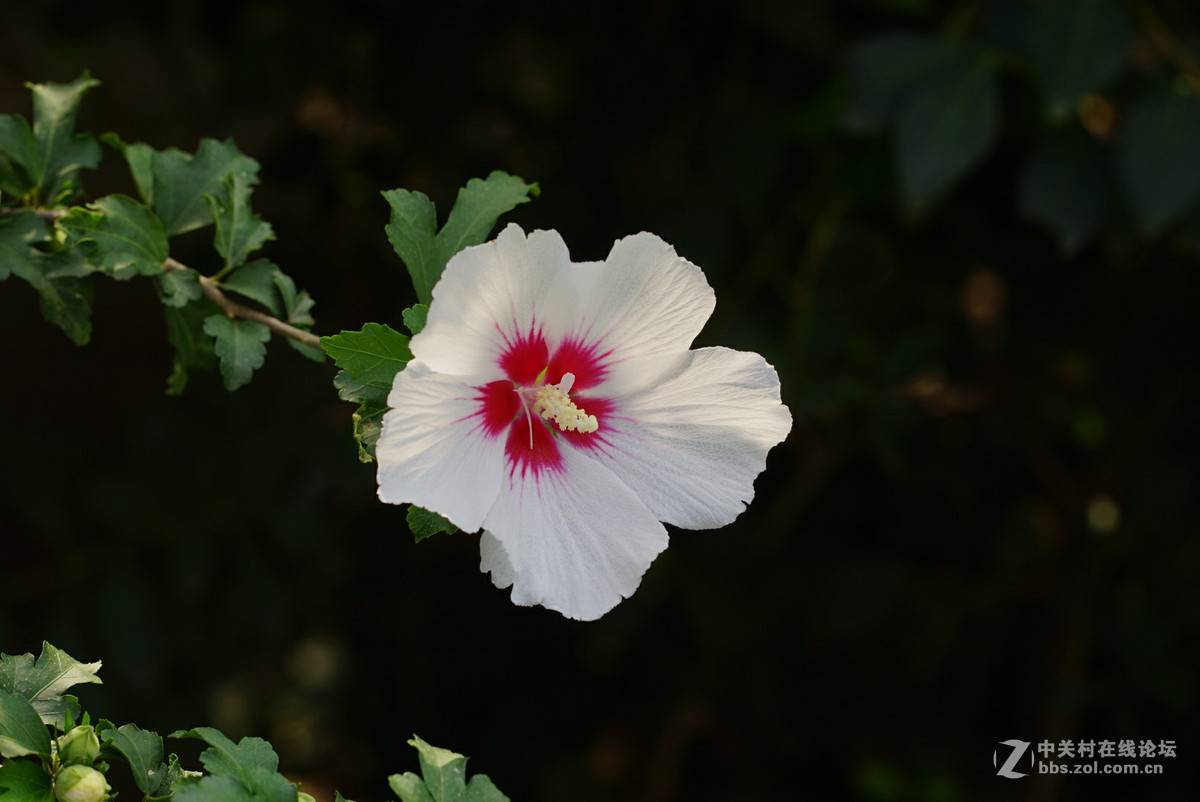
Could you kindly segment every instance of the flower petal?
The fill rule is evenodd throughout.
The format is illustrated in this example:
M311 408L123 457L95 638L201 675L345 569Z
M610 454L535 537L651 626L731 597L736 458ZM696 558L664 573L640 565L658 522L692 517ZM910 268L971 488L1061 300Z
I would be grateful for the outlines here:
M673 247L653 234L643 232L617 240L603 264L574 265L573 275L579 286L581 322L577 323L572 334L584 342L597 344L599 352L611 353L613 360L636 355L687 350L706 322L715 307L715 295L699 268L676 254Z
M774 369L758 354L722 348L705 349L631 359L613 366L607 379L595 392L610 399L613 411L605 416L591 450L624 482L634 490L659 520L694 530L728 525L754 496L753 480L764 469L766 453L785 438L791 427L790 411L781 404L779 379Z
M668 545L665 529L632 490L592 458L571 448L563 448L562 470L513 473L485 520L481 544L481 570L492 574L493 583L502 588L512 585L512 601L519 605L541 605L574 619L595 620L634 592L650 563Z
M443 515L464 531L477 531L496 498L505 475L504 445L508 426L490 432L480 391L455 379L431 372L428 366L413 359L396 377L387 402L392 409L384 416L381 434L376 445L378 496L387 503L413 503Z
M506 350L540 332L556 341L578 319L577 293L570 276L572 267L566 246L557 231L535 231L527 236L516 224L510 224L491 242L464 249L451 258L435 288L425 327L409 343L414 357L438 372L464 377L470 384L481 384L504 375L498 364Z

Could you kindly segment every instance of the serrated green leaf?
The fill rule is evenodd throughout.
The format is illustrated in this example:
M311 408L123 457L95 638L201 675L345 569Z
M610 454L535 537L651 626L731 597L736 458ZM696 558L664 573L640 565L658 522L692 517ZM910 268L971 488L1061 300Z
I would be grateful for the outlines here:
M213 244L225 260L225 269L230 270L244 263L249 254L261 247L265 242L274 238L272 227L250 211L249 198L255 178L247 172L233 172L224 177L222 183L226 190L226 198L213 194L205 194L204 199L208 202L216 227Z
M202 297L203 293L199 279L199 273L189 268L177 267L163 273L160 279L161 299L164 304L170 307L181 307Z
M406 517L408 525L414 537L414 542L418 542L435 534L442 533L453 534L458 532L458 528L444 517L436 513L410 504Z
M1200 159L1196 158L1196 143L1200 141L1200 99L1189 93L1167 90L1140 99L1129 112L1117 142L1118 168L1129 200L1140 223L1147 231L1154 233L1178 219L1200 195Z
M166 235L158 218L146 206L124 195L110 195L95 201L86 208L75 207L57 223L69 233L69 244L85 244L90 260L100 269L118 279L127 278L135 274L154 275L163 273L163 264L170 254Z
M335 375L333 384L338 391L339 397L343 400L356 403L371 403L385 407L388 394L388 390L372 384L367 384L354 379L349 371L342 370Z
M389 777L389 784L402 798L402 802L499 802L509 802L508 797L499 791L486 775L477 775L466 783L466 757L448 750L432 746L415 735L408 743L418 750L422 776L420 780L410 773ZM414 785L413 780L423 784L426 796L421 796L419 786ZM403 793L411 794L411 798L404 798Z
M14 274L28 282L39 293L41 312L47 320L59 326L74 343L81 345L90 340L91 326L90 318L91 304L90 288L75 275L78 256L71 250L49 253L34 248L33 244L46 241L46 224L32 212L0 218L0 280Z
M315 322L311 312L315 302L307 292L297 289L293 280L278 269L274 274L273 279L283 305L283 312L284 320L294 326L305 329L309 328Z
M1040 5L1034 16L1029 32L1029 51L1052 118L1058 121L1066 120L1074 111L1079 98L1085 94L1100 89L1115 75L1126 58L1133 32L1117 0L1055 0Z
M274 276L280 271L274 263L266 259L259 259L239 267L220 282L223 290L231 291L257 302L277 316L283 314L283 308Z
M444 225L437 237L438 257L443 267L450 258L464 248L484 242L501 216L539 193L538 184L526 184L521 178L499 171L494 171L486 179L472 178L460 191Z
M391 219L385 227L385 231L394 249L403 261L412 279L418 298L426 303L431 299L433 286L439 277L444 264L438 265L438 249L436 241L436 210L431 200L422 193L401 189L393 189L382 193L391 208Z
M419 301L427 305L432 297L432 291L449 259L461 249L485 241L500 216L539 192L536 184L527 184L519 178L496 170L485 179L472 179L461 190L442 230L437 232L435 205L423 193L401 189L388 190L382 193L391 208L391 218L385 229L389 240L409 271Z
M1111 200L1110 171L1106 154L1092 138L1074 127L1047 136L1038 146L1022 173L1018 190L1018 207L1024 216L1047 225L1055 235L1061 251L1068 256L1074 254L1097 233L1109 209Z
M349 372L356 381L390 391L394 377L412 359L407 337L384 324L366 323L360 332L343 331L339 334L321 338L321 343L327 355L334 359L339 367Z
M32 191L37 182L37 177L40 173L37 142L27 121L19 115L0 115L0 190L21 198L27 198L32 202L37 201L32 196Z
M167 382L167 394L179 395L185 390L190 369L211 369L216 362L215 345L214 339L204 331L204 321L209 317L220 312L219 306L204 297L179 307L168 305L164 306L169 340L175 349L173 371Z
M30 701L23 694L0 690L0 757L11 758L33 754L49 761L51 751L51 739L46 726Z
M204 332L214 338L214 350L220 362L220 368L227 390L233 391L248 383L254 370L264 364L266 351L265 343L270 339L270 331L264 324L248 320L232 319L223 314L214 314L206 318L203 325Z
M387 406L374 404L364 404L352 415L353 435L358 445L358 455L361 463L372 463L375 459L375 449L381 433L383 418L387 411Z
M193 781L182 783L178 786L173 798L174 802L262 802L260 798L235 779L227 776L218 777L206 776Z
M434 802L422 779L410 771L403 774L390 775L388 779L389 786L402 802Z
M874 35L860 41L848 52L847 67L850 95L847 105L845 121L850 130L866 133L882 128L910 96L917 87L932 77L961 64L960 46L956 43L923 33L903 32L887 32Z
M948 74L921 86L901 110L896 129L896 157L902 190L910 205L917 208L926 206L974 167L994 144L999 131L999 101L994 72L990 65L980 63L961 71Z
M277 772L278 756L268 742L258 737L246 737L235 743L216 729L202 727L173 733L171 738L195 738L203 741L211 747L201 753L200 759L212 777L207 777L194 784L188 784L176 795L176 799L193 800L221 800L242 798L234 787L225 782L215 783L208 781L223 778L231 779L254 799L275 802L296 802L298 788ZM227 796L209 796L217 789Z
M129 764L134 781L145 796L162 796L169 792L170 785L163 782L169 780L169 768L163 759L163 742L161 736L154 732L142 729L133 724L126 724L119 728L102 730L100 734L105 747L110 748L121 754Z
M428 312L428 306L424 304L417 304L402 311L402 318L404 323L413 335L417 334L426 324Z
M28 760L7 760L0 767L0 799L4 802L55 802L55 798L50 775L39 763Z
M41 205L54 206L76 195L78 188L77 172L82 168L96 168L101 156L99 144L91 134L76 134L74 130L79 106L84 93L100 84L85 71L79 78L69 84L25 84L33 93L33 105L34 111L32 131L37 144L39 161L35 177L35 193L42 201Z
M0 655L0 690L18 694L29 701L43 722L61 727L64 723L65 691L75 685L88 683L102 684L97 674L102 664L99 660L92 663L81 663L63 651L44 641L41 654L36 660L28 653L21 655Z
M126 144L113 135L107 135L104 140L122 151L131 170L143 201L154 209L169 237L213 223L212 211L203 196L210 195L228 203L230 198L224 181L229 174L243 175L247 184L256 184L259 165L255 160L241 153L231 141L220 142L213 139L203 139L194 156L174 148L156 152L143 143Z

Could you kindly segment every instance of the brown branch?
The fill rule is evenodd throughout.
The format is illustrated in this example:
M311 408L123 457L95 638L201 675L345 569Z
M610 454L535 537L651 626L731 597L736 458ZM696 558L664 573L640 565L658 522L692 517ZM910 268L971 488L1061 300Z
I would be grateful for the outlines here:
M299 329L279 319L237 303L224 294L216 282L209 277L200 275L199 282L204 295L214 302L231 318L243 319L261 323L277 334L296 340L305 345L321 350L320 338L310 332ZM169 256L163 265L165 270L188 270L186 266Z

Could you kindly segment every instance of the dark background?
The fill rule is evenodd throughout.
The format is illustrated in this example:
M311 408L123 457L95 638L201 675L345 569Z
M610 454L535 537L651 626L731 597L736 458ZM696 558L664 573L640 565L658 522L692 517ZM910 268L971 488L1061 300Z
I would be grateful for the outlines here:
M677 532L634 596L595 624L514 605L479 572L477 536L462 534L412 544L401 509L376 502L373 467L356 462L348 406L332 390L333 365L315 366L277 342L250 386L229 395L215 374L195 373L182 399L162 395L172 357L150 282L95 280L94 336L80 349L38 315L36 295L16 278L0 285L0 336L7 347L0 406L0 650L37 653L44 638L82 660L104 660L104 685L79 689L92 714L165 732L201 725L270 738L289 774L320 798L387 799L386 775L416 768L410 734L463 753L515 800L978 800L1191 799L1196 787L1200 544L1197 540L1197 242L1194 210L1148 232L1118 190L1103 222L1074 249L1020 211L1018 175L1048 131L1084 127L1110 169L1124 111L1164 80L1190 86L1187 59L1165 57L1156 19L1188 54L1200 21L1188 2L1124 3L1130 29L1117 72L1091 90L1115 110L1116 134L1046 117L1034 70L995 20L1041 4L890 0L526 5L522 3L163 2L152 7L25 0L0 11L0 112L31 115L26 81L71 81L87 68L104 83L84 98L79 129L193 151L201 137L229 138L263 165L253 204L278 234L263 252L313 294L319 334L398 320L412 289L384 234L386 188L421 189L445 212L464 181L500 168L541 184L542 196L505 219L562 232L576 260L603 258L614 239L645 228L706 270L719 306L699 342L759 351L778 368L796 427L771 454L753 506L723 531ZM999 58L996 142L938 197L916 209L898 185L892 131L858 132L845 124L856 90L846 68L856 44L893 29L976 43ZM1007 740L1176 740L1162 777L996 777L992 755ZM108 149L99 171L84 175L89 198L134 189L119 155ZM218 268L208 229L172 240L173 256L208 273ZM1197 146L1169 155L1194 169Z

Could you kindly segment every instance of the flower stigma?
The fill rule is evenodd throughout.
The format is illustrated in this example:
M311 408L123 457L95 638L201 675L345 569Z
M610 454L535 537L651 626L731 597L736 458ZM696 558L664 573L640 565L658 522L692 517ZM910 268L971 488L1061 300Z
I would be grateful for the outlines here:
M544 419L554 421L562 431L575 431L583 433L595 432L598 428L598 422L595 415L589 415L572 401L568 394L575 380L574 374L568 372L563 375L562 379L557 385L545 384L537 390L532 409Z

